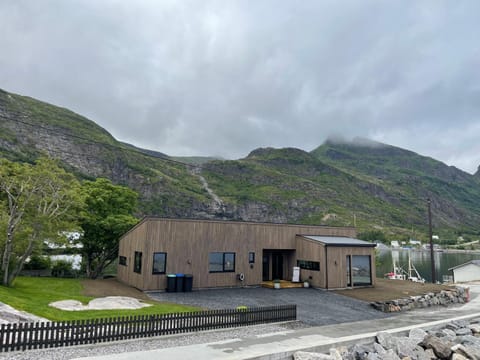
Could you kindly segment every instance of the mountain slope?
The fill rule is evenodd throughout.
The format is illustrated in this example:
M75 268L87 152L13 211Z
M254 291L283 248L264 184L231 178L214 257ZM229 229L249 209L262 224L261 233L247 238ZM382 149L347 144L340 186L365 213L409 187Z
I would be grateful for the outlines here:
M318 159L347 173L373 183L380 184L386 192L398 191L398 200L409 202L413 205L412 212L423 207L427 198L431 198L434 215L434 222L437 226L461 229L463 227L469 228L473 230L480 219L480 184L477 178L452 166L448 166L441 162L428 157L421 156L413 152L388 145L362 139L356 139L350 143L328 141L310 153ZM417 218L422 214L418 213Z
M12 160L31 161L44 154L60 159L66 167L82 178L106 177L118 184L124 184L138 191L141 197L141 214L151 213L167 216L186 216L193 217L204 211L208 216L209 199L198 178L190 173L189 169L182 165L169 161L166 155L152 152L119 142L112 137L107 131L91 121L66 109L54 106L31 98L8 93L0 89L0 154Z
M431 198L435 232L455 238L457 234L477 234L480 220L480 178L469 174L430 158L424 157L407 150L366 140L340 143L328 141L310 153L299 149L290 148L280 149L265 148L253 150L245 159L227 161L208 158L172 158L165 154L140 148L120 142L92 121L70 111L30 98L0 91L0 155L16 161L32 161L43 153L60 159L66 168L81 178L107 177L115 183L127 185L139 192L141 199L140 215L157 215L170 217L211 218L257 221L357 226L360 231L379 229L394 236L399 234L410 235L413 230L427 236L426 199Z

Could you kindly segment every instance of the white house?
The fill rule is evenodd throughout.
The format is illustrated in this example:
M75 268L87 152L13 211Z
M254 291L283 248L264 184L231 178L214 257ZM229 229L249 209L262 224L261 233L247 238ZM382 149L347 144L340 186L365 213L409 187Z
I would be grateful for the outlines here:
M473 281L480 280L480 260L472 260L468 262L451 268L448 270L453 272L453 280L455 283Z

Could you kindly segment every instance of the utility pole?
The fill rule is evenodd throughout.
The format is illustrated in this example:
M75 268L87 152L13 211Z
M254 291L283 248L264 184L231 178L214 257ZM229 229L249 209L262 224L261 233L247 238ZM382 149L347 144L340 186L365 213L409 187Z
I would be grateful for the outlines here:
M432 283L436 284L435 267L434 255L433 240L432 225L431 204L431 199L427 198L428 209L428 213L429 233L430 248L431 262L431 267Z

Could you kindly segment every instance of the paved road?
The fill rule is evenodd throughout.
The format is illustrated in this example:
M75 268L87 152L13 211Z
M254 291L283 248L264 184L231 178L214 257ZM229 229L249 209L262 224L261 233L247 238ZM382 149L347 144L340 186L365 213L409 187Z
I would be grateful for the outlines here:
M375 319L384 318L392 316L373 309L368 303L332 293L326 290L307 288L278 290L263 288L237 288L235 289L218 289L206 290L183 293L169 293L163 292L149 293L149 296L156 300L196 306L208 309L229 309L244 305L251 307L287 304L297 304L297 319L311 326L316 326Z

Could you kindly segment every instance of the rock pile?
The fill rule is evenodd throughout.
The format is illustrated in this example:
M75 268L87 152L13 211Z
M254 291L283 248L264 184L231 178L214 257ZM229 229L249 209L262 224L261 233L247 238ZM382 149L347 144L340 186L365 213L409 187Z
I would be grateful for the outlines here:
M418 308L424 308L434 306L464 303L469 301L469 289L462 287L455 287L450 290L443 290L437 293L432 292L422 295L405 298L383 302L374 302L370 304L376 309L385 312L393 312L406 311Z
M398 337L385 332L378 332L375 343L365 344L357 344L351 347L331 348L329 354L302 352L295 353L293 359L298 360L311 360L315 359L328 360L433 360L437 359L446 360L480 360L480 318L470 321L460 320L451 322L443 327L427 331L420 329L412 329L407 336Z

